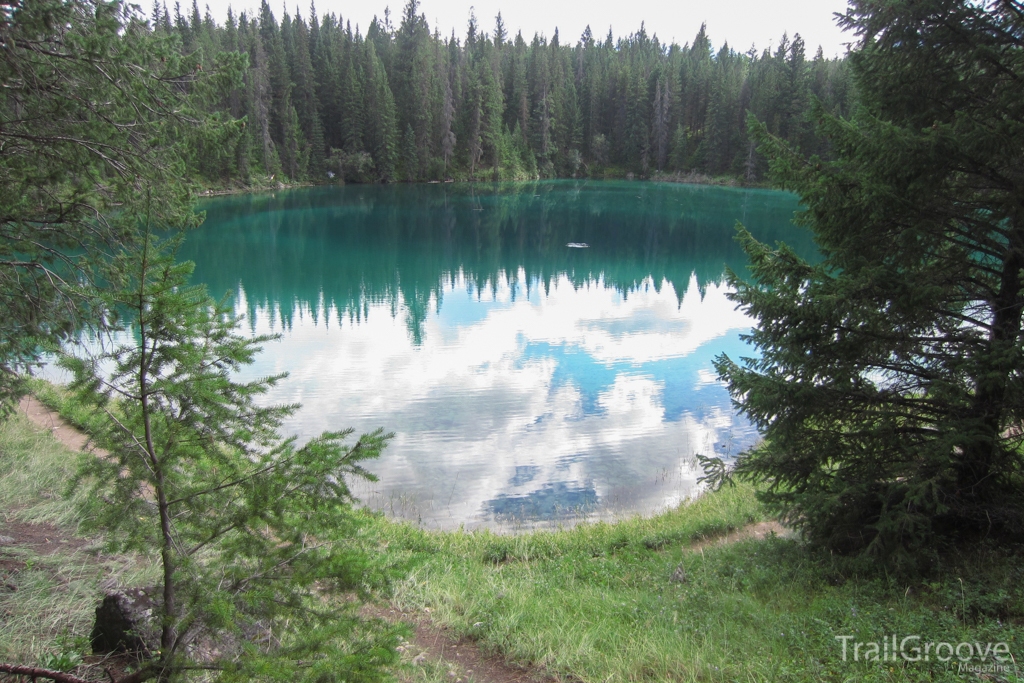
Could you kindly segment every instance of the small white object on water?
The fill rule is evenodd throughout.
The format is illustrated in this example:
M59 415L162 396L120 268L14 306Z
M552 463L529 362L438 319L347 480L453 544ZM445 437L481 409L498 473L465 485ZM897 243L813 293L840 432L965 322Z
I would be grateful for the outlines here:
M585 248L589 248L589 244L585 243L570 242L565 245L569 248L579 248L577 249Z

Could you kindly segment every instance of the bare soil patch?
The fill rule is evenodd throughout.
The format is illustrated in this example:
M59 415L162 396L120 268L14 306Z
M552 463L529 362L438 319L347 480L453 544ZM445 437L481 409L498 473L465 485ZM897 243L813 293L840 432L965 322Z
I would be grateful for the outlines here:
M37 523L25 522L15 519L12 514L8 513L3 515L5 519L0 527L0 535L13 539L13 541L0 543L0 550L6 546L18 547L28 549L39 555L51 555L58 552L78 551L89 544L89 540L74 536L56 526L46 523Z
M108 454L104 450L93 447L88 436L63 420L57 413L46 406L33 396L25 396L19 403L19 408L33 424L49 432L61 443L71 450L92 452L102 456Z
M687 546L688 550L698 551L704 548L730 544L749 539L762 539L772 536L776 536L788 538L794 536L794 532L776 521L772 520L748 525L730 532L722 536L718 536L695 542Z
M403 646L403 653L415 667L429 662L450 668L449 676L453 682L474 683L545 683L565 680L531 669L514 666L499 656L484 653L474 641L456 636L445 627L434 624L428 614L402 611L386 606L366 606L364 614L394 623L403 622L413 627L413 638Z

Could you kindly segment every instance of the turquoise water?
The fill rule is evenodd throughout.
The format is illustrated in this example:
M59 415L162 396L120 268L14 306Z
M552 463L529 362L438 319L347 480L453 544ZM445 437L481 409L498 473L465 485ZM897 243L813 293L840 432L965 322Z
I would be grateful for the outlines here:
M519 528L656 511L677 503L695 491L694 454L734 455L755 442L758 434L735 412L712 367L712 359L724 351L734 358L751 353L740 338L751 322L726 299L725 267L744 272L745 259L733 237L739 220L764 242L784 241L808 258L816 252L808 233L791 225L796 198L779 192L649 183L552 181L525 184L354 186L309 189L210 200L204 227L189 236L181 256L196 262L195 280L206 283L214 295L228 292L254 333L280 332L282 339L267 346L247 376L290 372L268 400L304 405L285 427L302 438L350 426L363 431L382 426L397 434L384 456L370 466L381 481L356 488L365 503L432 528L473 527Z

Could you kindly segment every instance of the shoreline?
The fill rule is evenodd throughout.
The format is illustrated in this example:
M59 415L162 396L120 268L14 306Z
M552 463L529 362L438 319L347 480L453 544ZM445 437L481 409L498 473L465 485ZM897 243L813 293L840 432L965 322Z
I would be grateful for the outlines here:
M541 520L492 526L487 523L473 524L467 527L464 523L452 528L429 527L397 514L389 514L385 509L372 507L361 500L356 509L371 516L378 516L388 525L406 526L419 532L438 535L455 534L482 534L500 538L513 538L566 533L597 527L615 527L633 524L657 523L660 519L675 516L680 510L694 505L714 492L701 490L676 505L649 512L638 510L612 515L561 521ZM91 442L88 436L90 419L96 418L86 414L63 386L42 378L31 378L29 393L19 401L18 410L39 428L47 431L65 447L71 451L105 453ZM694 543L708 544L733 538L761 537L770 532L786 538L796 538L795 532L784 527L776 521L758 514L751 516L745 525L727 524L716 532L702 531Z
M304 188L343 187L350 185L364 186L371 185L423 185L528 183L550 181L620 181L675 184L740 189L786 191L766 182L745 183L742 179L729 176L710 176L693 172L685 173L679 172L668 174L659 172L649 177L635 177L631 173L624 176L612 176L602 175L574 177L538 178L511 180L469 179L382 183L354 183L336 182L318 183L307 181L291 183L278 182L273 185L256 185L248 187L207 187L198 191L195 196L196 200L225 196L253 195Z

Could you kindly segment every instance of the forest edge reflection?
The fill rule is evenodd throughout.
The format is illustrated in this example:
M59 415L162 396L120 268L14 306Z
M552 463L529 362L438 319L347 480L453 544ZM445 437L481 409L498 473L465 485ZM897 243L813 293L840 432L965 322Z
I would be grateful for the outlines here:
M286 339L266 350L254 373L293 372L273 401L301 401L305 407L288 430L306 434L338 423L364 427L384 425L399 435L374 470L384 477L378 488L362 492L367 503L431 525L478 524L513 518L516 524L653 511L678 500L692 484L693 473L680 470L698 449L721 448L724 437L696 443L711 426L716 435L728 434L735 419L727 396L711 374L711 358L723 351L742 356L746 350L737 337L749 325L725 298L722 283L726 265L741 273L746 260L733 238L739 220L764 242L784 241L804 256L816 253L808 235L791 224L796 199L777 192L630 182L550 181L520 184L439 186L351 186L222 199L207 204L207 225L191 237L181 256L196 261L196 277L215 293L232 291L255 332L283 331ZM744 425L728 447L733 454L755 437ZM588 243L588 249L567 248L569 242Z

